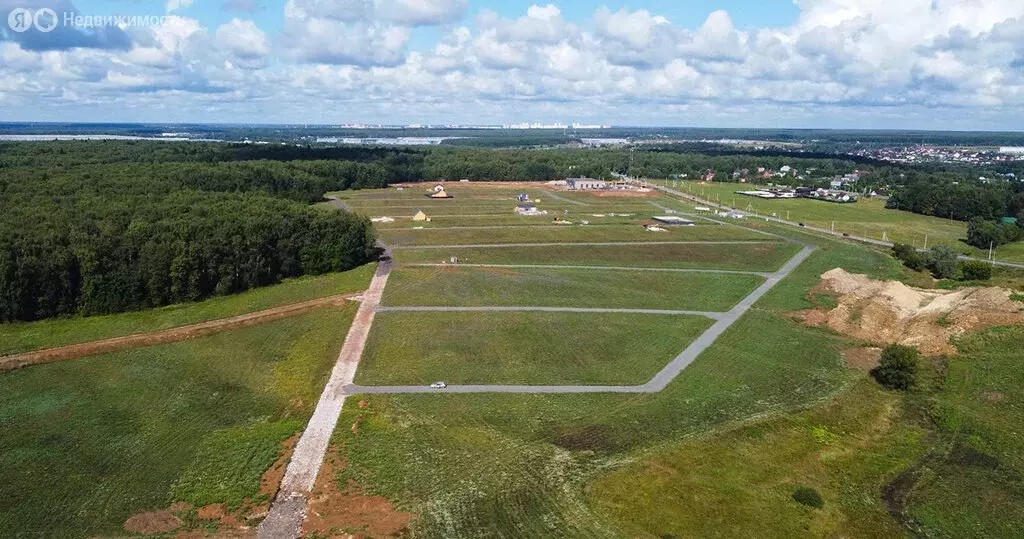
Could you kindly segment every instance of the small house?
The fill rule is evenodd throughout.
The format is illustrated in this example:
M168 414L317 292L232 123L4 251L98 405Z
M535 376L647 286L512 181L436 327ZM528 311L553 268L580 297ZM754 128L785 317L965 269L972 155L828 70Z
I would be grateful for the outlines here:
M433 188L433 190L435 193L444 191L445 189L443 185L439 184Z
M421 210L417 210L415 214L412 217L412 221L417 222L427 222L431 221L431 218Z
M529 202L530 198L528 194L526 193L521 193L517 196L517 200L520 202Z
M676 216L653 216L652 219L665 224L681 226L695 226L695 222L691 220L686 219Z
M439 190L435 190L429 197L435 199L448 199L453 197L446 192L443 187Z
M574 190L598 190L607 188L607 183L602 180L593 179L581 177L582 178L571 179L567 181L567 188Z

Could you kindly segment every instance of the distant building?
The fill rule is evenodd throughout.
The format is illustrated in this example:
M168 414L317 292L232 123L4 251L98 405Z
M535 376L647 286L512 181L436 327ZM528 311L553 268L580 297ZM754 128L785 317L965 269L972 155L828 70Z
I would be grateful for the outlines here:
M435 187L435 191L429 195L430 198L439 199L448 199L453 197L446 192L442 187L439 191Z
M412 217L412 221L419 222L427 222L431 221L431 218L421 210L417 210Z
M441 192L445 190L444 186L440 184L436 185L435 186L433 189L434 192Z
M575 190L594 190L605 189L607 185L606 181L582 177L581 178L571 179L567 181L567 188Z
M528 194L526 193L522 193L517 196L518 201L523 202L529 202L530 198Z
M1024 155L1024 147L1000 147L999 153L1011 155Z
M515 211L517 214L527 216L543 215L547 215L548 212L539 210L535 205L529 204L524 204L516 206Z

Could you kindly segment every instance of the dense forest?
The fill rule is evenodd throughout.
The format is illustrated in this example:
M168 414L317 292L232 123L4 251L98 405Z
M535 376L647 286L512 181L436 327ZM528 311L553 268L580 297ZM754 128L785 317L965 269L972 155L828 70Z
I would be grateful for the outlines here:
M276 283L282 278L350 269L376 257L375 234L368 220L340 211L325 211L309 205L331 190L383 186L401 177L385 163L316 160L289 162L272 161L174 162L146 163L157 158L158 153L134 152L130 144L84 143L52 146L46 143L0 148L0 317L1 321L30 320L68 314L103 314L201 299ZM161 146L162 151L202 150L172 143ZM125 152L121 162L109 163L108 152Z

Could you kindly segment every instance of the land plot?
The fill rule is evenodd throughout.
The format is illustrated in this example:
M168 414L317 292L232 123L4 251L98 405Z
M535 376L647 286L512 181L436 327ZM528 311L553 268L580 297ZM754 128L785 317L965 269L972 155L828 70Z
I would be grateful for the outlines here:
M449 383L516 384L639 384L647 381L714 322L710 319L696 316L606 313L490 312L382 312L377 315L356 378L356 383L366 385L427 384L440 379Z
M460 263L471 264L493 264L506 265L529 264L584 266L619 266L648 268L723 269L765 272L776 271L801 249L798 245L789 243L768 243L764 244L703 244L592 246L580 245L538 246L490 248L400 249L395 251L395 259L400 263L445 263L453 256L457 256Z
M380 238L391 247L403 247L441 245L464 245L518 243L601 242L644 242L687 241L692 242L715 241L773 241L773 238L743 229L716 225L668 228L666 232L651 232L639 226L601 227L573 226L567 225L563 228L467 230L427 230L381 231Z
M536 306L686 310L724 312L728 310L763 282L762 277L739 274L641 272L594 270L475 268L453 266L449 267L403 267L392 272L383 302L386 306Z

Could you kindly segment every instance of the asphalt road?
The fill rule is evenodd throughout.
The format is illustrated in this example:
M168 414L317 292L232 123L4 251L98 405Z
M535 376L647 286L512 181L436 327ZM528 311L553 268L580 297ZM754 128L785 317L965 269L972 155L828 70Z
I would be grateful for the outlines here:
M688 268L666 268L644 267L598 266L549 265L509 264L470 264L408 263L397 265L401 267L450 267L457 266L461 267L482 268L527 269L555 269L580 270L627 271L663 272L692 273L708 273L754 275L768 277L772 273L737 270L710 269Z
M777 272L771 274L765 282L726 313L716 313L717 321L651 379L645 384L634 386L594 386L562 385L540 386L510 385L451 385L444 389L433 389L423 385L413 386L361 386L353 384L347 386L342 390L347 394L445 393L645 393L661 391L701 354L710 346L757 301L788 275L814 251L814 246L806 246L792 258Z

